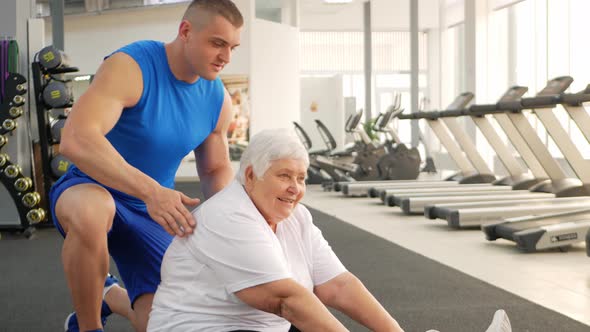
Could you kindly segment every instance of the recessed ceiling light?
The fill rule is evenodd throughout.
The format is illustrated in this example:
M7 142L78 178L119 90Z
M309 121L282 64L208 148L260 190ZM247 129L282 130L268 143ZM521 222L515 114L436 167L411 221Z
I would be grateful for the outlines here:
M324 3L333 4L341 4L350 3L354 0L323 0Z

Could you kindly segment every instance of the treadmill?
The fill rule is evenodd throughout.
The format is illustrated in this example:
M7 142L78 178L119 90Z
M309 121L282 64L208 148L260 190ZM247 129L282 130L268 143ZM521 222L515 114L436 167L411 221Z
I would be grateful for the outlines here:
M549 81L547 86L535 97L522 99L520 105L498 105L502 109L508 110L509 117L545 169L551 180L549 184L543 183L533 187L531 191L546 191L551 186L551 191L557 198L529 200L515 200L508 202L471 202L460 204L439 204L425 207L424 212L426 216L432 219L439 218L447 220L449 226L458 228L479 226L484 223L508 218L534 214L537 215L572 211L588 204L590 200L588 186L590 182L590 172L582 155L558 120L552 110L558 103L562 104L570 115L575 113L574 121L586 135L586 130L590 130L590 116L574 99L584 98L585 91L574 98L569 95L562 95L563 91L570 85L573 79L568 76L557 78ZM536 114L547 130L579 179L568 178L563 170L551 155L522 112L526 109L531 109Z
M446 186L450 184L456 185L462 178L476 172L472 165L462 153L460 149L448 135L444 130L438 130L442 136L438 136L437 131L431 127L445 148L450 151L449 153L461 171L443 180L390 180L364 181L360 183L355 182L341 183L342 193L347 196L357 196L355 197L367 196L368 192L371 188L406 186L410 184L414 186L421 184L436 184L440 186ZM463 109L470 103L473 98L473 93L463 93L456 97L454 101L446 109ZM398 119L416 119L411 115L417 113L413 113L408 115L398 115Z
M495 151L508 172L509 176L483 184L462 185L448 190L439 190L439 188L424 188L411 191L392 188L382 190L380 196L383 203L392 206L398 205L402 207L402 211L407 214L423 214L424 206L437 199L453 201L462 201L461 197L469 196L476 200L481 200L475 196L492 195L498 191L511 191L510 195L525 194L531 194L525 190L538 181L530 177L502 141L487 118L483 116L473 117L473 120ZM486 172L491 178L495 179L491 171L477 150L473 142L460 126L456 118L459 116L472 115L469 110L477 109L488 105L473 105L467 110L451 110L440 112L436 115L449 129L457 141L465 151L476 168L482 172ZM528 91L526 87L515 86L511 88L500 98L499 102L512 102L517 101ZM421 197L414 205L409 200L413 197ZM501 195L496 195L498 199L506 199ZM533 196L524 196L529 199Z
M536 216L530 216L509 218L499 223L486 224L482 225L482 230L485 234L488 241L493 241L499 238L507 239L516 243L517 248L525 252L532 252L556 248L565 251L572 245L586 240L586 236L590 229L590 208L578 209L561 213Z
M562 213L541 215L506 219L501 222L486 224L481 227L487 239L491 241L502 238L516 242L518 248L526 252L530 252L552 248L558 248L565 251L571 245L585 240L590 230L590 205ZM583 91L576 94L562 94L557 101L564 104L567 111L581 129L586 138L590 141L590 118L583 108L582 103L590 101L590 85Z
M556 196L549 193L542 194L530 192L527 188L546 180L546 173L533 171L533 176L529 175L508 149L507 145L503 144L496 131L485 116L491 112L495 112L499 109L496 104L491 105L473 105L466 111L450 111L442 112L440 116L470 116L493 148L509 175L496 181L489 186L472 189L464 190L464 186L460 186L455 189L444 193L434 189L411 193L403 192L388 192L385 203L390 206L399 206L405 214L423 214L425 205L474 201L503 201L517 199L530 199L551 198ZM510 88L500 99L498 103L518 101L528 89L524 87L516 86ZM500 123L510 141L518 140L514 137L520 137L513 127ZM528 157L523 157L526 165L531 164L534 168L538 164L530 161L530 153L520 145L514 144L518 151L523 150Z

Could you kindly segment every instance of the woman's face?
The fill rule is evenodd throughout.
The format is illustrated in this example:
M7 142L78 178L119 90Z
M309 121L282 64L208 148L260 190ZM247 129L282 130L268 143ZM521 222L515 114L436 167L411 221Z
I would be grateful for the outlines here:
M306 168L305 164L302 160L294 159L280 159L272 162L269 168L259 180L255 175L251 166L246 169L246 182L245 189L259 211L269 224L275 232L277 223L289 217L295 207L304 195L306 187L305 184Z

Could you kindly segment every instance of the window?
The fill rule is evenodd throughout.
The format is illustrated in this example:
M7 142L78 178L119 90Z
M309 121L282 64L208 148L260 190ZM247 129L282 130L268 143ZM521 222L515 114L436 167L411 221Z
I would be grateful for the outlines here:
M300 32L300 46L301 74L307 76L326 74L341 74L343 79L343 97L355 97L357 108L362 108L365 103L364 60L364 37L363 32L356 31L352 32L340 31L329 32L323 31ZM390 105L396 93L400 93L402 97L401 102L405 109L410 109L410 73L411 69L410 56L410 31L381 31L372 33L373 75L373 116L386 110ZM422 31L419 35L419 77L420 99L427 94L427 52L428 34ZM401 139L405 142L411 142L411 131L408 122L402 122L396 125Z

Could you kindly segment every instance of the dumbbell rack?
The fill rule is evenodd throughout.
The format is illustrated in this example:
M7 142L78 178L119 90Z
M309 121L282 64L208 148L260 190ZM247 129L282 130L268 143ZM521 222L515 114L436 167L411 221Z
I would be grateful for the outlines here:
M8 154L4 153L0 153L0 180L9 193L15 204L20 218L20 223L12 225L6 224L0 225L0 230L7 231L23 231L26 237L30 237L35 229L31 226L43 220L46 215L45 210L39 206L41 199L40 194L36 192L31 178L22 174L22 168L18 165L11 162ZM24 95L27 91L26 84L26 80L22 75L10 72L5 82L5 97L4 101L0 106L0 147L5 146L8 140L6 135L16 129L16 123L15 119L19 117L24 113L23 108L25 101Z
M52 137L50 128L51 126L49 114L50 107L44 101L42 95L45 87L51 80L54 75L59 75L67 73L77 72L79 68L73 67L62 67L51 69L44 68L38 61L32 63L33 84L35 91L35 96L37 120L39 139L41 166L41 174L36 177L40 180L38 185L43 194L46 203L49 196L49 191L54 181L52 177L51 161L54 154L54 145L60 142L55 142ZM51 214L47 214L46 218L51 225Z

